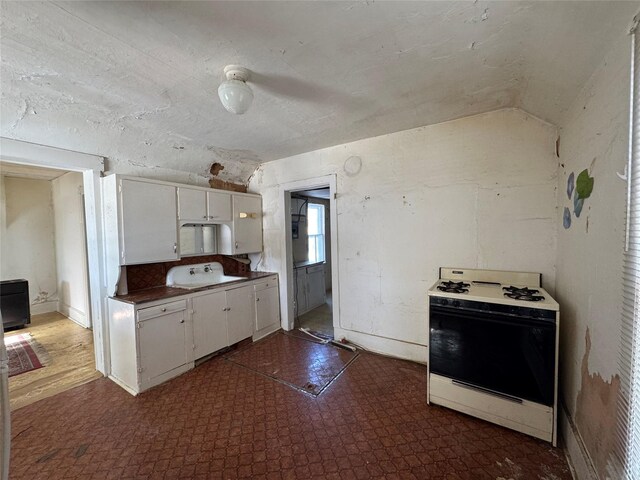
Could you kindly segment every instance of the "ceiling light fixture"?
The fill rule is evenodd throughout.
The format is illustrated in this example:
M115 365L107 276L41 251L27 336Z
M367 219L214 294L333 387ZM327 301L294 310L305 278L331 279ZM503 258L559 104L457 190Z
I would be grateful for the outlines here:
M235 65L227 65L224 69L226 80L221 83L218 89L218 94L221 102L225 109L230 112L236 114L242 114L246 112L252 103L253 97L253 93L251 89L245 82L248 80L250 71L245 68Z

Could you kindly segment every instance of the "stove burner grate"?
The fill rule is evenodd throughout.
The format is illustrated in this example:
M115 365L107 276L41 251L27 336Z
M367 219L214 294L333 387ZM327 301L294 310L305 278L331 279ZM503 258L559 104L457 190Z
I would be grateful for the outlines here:
M467 283L461 282L443 281L437 288L441 291L448 293L468 293L468 287L471 286Z
M539 290L522 287L508 286L510 287L503 287L504 293L505 296L513 299L527 301L540 301L545 299L545 297L541 295L535 295L539 293Z

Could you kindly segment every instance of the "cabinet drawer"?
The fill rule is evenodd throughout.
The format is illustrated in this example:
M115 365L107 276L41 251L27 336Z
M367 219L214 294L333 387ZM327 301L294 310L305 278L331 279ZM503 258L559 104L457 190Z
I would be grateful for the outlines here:
M142 321L159 316L177 312L182 310L186 310L186 300L181 300L173 302L146 308L138 310L138 321Z
M277 279L277 277L273 276L260 281L260 282L255 284L255 290L256 292L264 290L268 288L272 288L278 286Z

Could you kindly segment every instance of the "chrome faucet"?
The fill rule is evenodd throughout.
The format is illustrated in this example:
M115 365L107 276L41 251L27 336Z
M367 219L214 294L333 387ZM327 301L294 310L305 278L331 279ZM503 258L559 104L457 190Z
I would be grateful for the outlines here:
M195 268L190 268L189 273L191 274L189 275L194 275L195 273Z
M209 264L204 266L204 272L207 273L212 271L211 265Z

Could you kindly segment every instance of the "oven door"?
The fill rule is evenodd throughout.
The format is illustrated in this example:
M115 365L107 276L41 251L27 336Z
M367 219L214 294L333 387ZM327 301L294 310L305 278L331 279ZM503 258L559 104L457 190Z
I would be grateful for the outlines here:
M499 312L491 312L480 309L464 309L430 305L430 333L429 350L430 372L450 378L465 385L507 396L531 401L549 406L554 405L555 348L556 320L522 317Z

